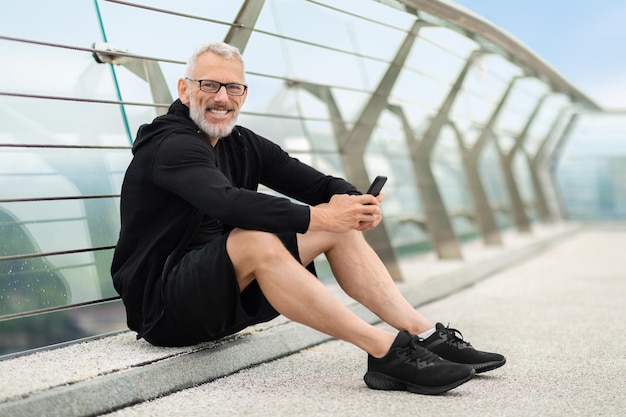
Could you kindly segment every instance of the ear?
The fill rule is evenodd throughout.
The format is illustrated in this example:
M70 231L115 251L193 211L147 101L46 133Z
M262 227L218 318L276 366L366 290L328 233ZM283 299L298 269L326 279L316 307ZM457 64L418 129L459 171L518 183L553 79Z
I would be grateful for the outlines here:
M189 96L188 85L185 79L181 77L178 81L178 94L180 99L182 103L188 106L189 104Z

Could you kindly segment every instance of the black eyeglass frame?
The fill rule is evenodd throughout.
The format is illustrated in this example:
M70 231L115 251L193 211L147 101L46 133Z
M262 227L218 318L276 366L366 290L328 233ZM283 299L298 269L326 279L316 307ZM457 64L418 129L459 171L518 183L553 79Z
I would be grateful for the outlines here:
M221 88L224 87L226 92L229 96L243 96L247 90L248 86L244 84L236 83L222 83L214 80L204 79L196 79L185 77L185 79L191 81L198 82L200 90L207 93L218 93ZM203 89L203 82L210 82L219 85L219 87L213 91ZM243 91L239 94L234 94L229 90L229 86L243 87Z

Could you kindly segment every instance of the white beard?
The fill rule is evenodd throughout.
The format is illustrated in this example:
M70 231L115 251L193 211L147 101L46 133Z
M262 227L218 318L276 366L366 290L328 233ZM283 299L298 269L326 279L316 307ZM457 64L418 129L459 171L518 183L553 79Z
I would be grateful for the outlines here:
M225 125L210 125L205 118L205 109L194 106L190 104L190 117L203 132L210 138L220 138L228 136L231 133L235 126L239 113L238 111L233 111L233 116L229 123Z

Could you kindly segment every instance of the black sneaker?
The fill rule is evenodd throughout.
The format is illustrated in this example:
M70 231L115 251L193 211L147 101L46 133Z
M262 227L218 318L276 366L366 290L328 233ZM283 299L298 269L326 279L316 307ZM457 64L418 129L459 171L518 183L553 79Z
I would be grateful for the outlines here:
M458 330L447 327L440 323L437 323L435 333L425 339L416 337L418 344L439 356L449 361L457 363L471 365L475 370L477 374L495 369L504 365L506 361L505 357L499 354L480 351L473 348L469 342L463 340L462 335Z
M418 345L417 338L404 331L399 333L387 354L383 358L378 358L368 355L368 370L363 379L369 388L383 390L405 390L413 393L434 395L448 391L470 380L475 374L475 370L470 366L450 362L443 359Z

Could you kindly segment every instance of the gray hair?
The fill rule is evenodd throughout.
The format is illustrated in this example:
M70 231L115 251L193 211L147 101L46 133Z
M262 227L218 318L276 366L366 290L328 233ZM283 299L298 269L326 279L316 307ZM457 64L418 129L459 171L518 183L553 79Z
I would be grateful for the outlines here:
M185 77L191 78L196 66L197 61L200 56L208 52L210 52L223 58L229 60L233 58L241 62L242 66L244 65L242 56L238 48L223 42L211 42L200 46L196 49L187 62L187 66L185 72Z

